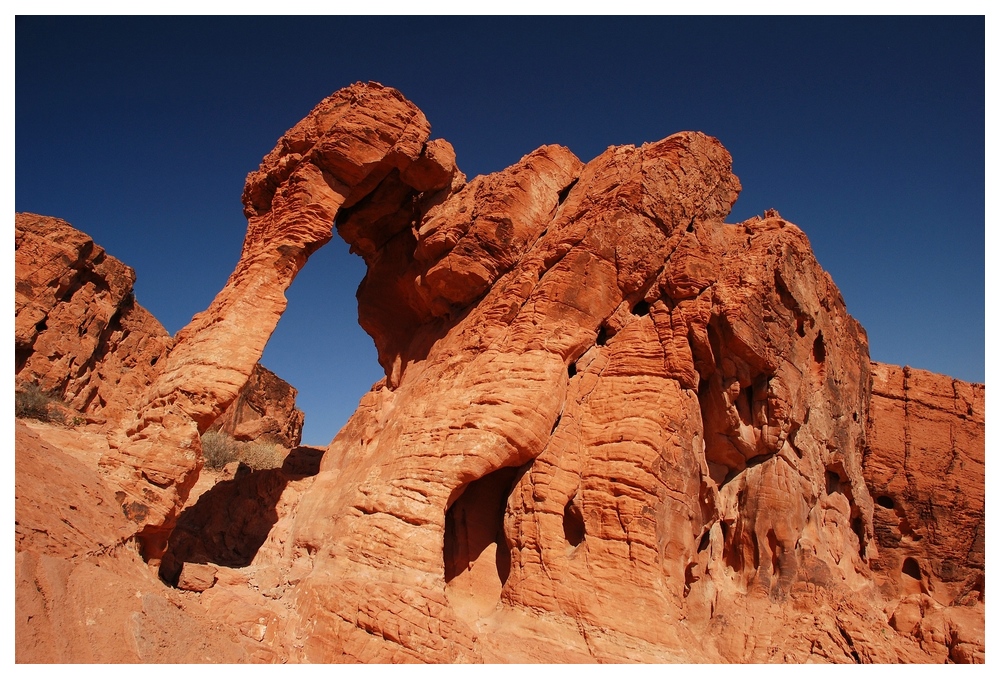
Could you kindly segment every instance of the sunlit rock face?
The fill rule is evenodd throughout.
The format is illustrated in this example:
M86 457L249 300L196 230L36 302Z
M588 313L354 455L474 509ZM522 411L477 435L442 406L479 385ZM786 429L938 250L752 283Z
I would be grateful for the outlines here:
M741 188L720 142L699 133L682 133L645 146L612 148L585 166L562 147L543 147L503 172L476 179L415 206L405 220L411 226L365 257L370 271L359 292L360 318L375 339L386 374L326 453L321 473L300 507L293 540L313 568L295 598L305 624L303 658L321 660L344 654L359 660L581 659L656 660L749 659L758 649L705 639L700 630L725 616L790 607L787 602L822 590L852 592L871 588L872 508L861 467L870 383L866 339L798 228L773 213L735 226L722 222ZM373 200L337 222L349 243L385 223ZM552 631L543 648L530 638L543 623ZM791 633L791 620L775 620L771 632Z
M132 524L154 562L200 466L198 434L213 424L246 381L285 305L283 291L310 254L337 231L369 267L358 291L359 321L374 339L385 374L314 466L234 477L191 508L171 540L177 582L212 607L208 615L246 633L239 646L248 658L316 662L807 662L981 661L984 657L982 588L983 387L869 362L866 335L812 254L806 235L773 210L737 225L724 223L741 186L719 140L687 131L638 147L613 147L586 164L562 146L543 146L504 171L466 181L447 142L429 139L430 127L415 106L389 87L359 83L330 96L289 132L248 178L243 200L249 223L242 259L213 305L182 332L128 430L104 458L105 484L121 484L126 501L145 496L149 516ZM981 489L956 498L958 484Z
M386 181L396 178L427 191L448 185L454 170L447 145L426 143L430 128L422 113L393 89L359 84L332 94L284 136L255 173L248 175L243 198L248 227L241 256L229 279L207 310L195 316L178 334L163 367L101 464L126 496L123 506L132 508L129 518L136 523L145 557L156 559L165 551L169 534L202 466L200 437L233 401L250 376L287 303L284 293L311 253L331 239L331 226L341 208L351 208ZM409 206L386 199L384 209L393 213Z
M985 508L985 387L916 369L873 363L872 391L864 474L875 502L874 523L880 556L872 562L873 574L882 594L892 602L888 609L890 625L901 634L917 641L934 662L984 662Z
M136 303L133 291L136 275L131 268L108 254L87 235L60 219L19 212L15 216L15 381L38 385L44 392L57 397L98 424L115 423L127 414L149 386L174 341L165 329L148 311Z
M211 429L225 431L239 441L271 441L290 449L298 446L301 441L305 413L295 407L298 390L258 363L235 399L213 424Z
M21 385L35 384L45 393L60 400L93 430L110 431L132 415L136 404L163 370L163 360L174 345L174 339L151 313L137 303L134 294L135 273L131 268L109 254L88 236L61 219L28 213L15 214L15 381ZM244 441L267 437L291 449L300 443L304 414L295 407L296 389L257 363L236 397L214 424Z

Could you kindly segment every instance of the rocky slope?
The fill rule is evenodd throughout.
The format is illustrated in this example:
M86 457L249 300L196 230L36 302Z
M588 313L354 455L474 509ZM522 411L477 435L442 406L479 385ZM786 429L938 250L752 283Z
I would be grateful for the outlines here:
M97 527L48 554L75 573L86 566L170 604L198 630L216 623L228 630L197 649L206 659L350 661L973 662L983 660L983 386L869 362L866 336L813 256L804 233L774 212L734 225L723 222L741 187L718 140L687 132L641 147L614 147L585 165L564 147L544 146L506 170L466 182L446 141L434 140L421 112L392 88L359 83L329 97L283 137L247 182L243 200L249 223L241 261L216 300L183 331L119 436L113 436L86 488L125 514L93 519ZM385 374L321 457L302 452L283 471L240 473L187 503L201 469L199 440L248 381L285 305L284 291L312 252L330 239L332 223L369 268L358 292L360 322L374 339ZM62 632L93 640L93 631L64 611L84 595L69 584L42 602L32 592L43 547L25 537L19 556L18 654L27 659L59 618ZM45 534L47 511L33 511L41 486L25 486L18 496L19 535ZM192 647L167 641L141 660L191 657ZM160 632L131 624L129 643L137 650ZM58 657L100 657L95 640ZM20 614L30 606L49 606L46 623ZM179 589L149 582L150 567Z

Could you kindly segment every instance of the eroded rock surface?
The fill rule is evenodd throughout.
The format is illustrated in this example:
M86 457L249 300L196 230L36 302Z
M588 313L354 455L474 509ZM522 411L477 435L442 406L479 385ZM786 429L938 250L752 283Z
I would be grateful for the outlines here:
M233 642L252 659L324 662L627 662L873 662L982 661L982 491L955 498L957 485L983 483L983 386L868 362L867 337L812 254L804 232L773 211L734 226L723 222L740 190L727 151L712 137L687 131L641 147L613 147L585 165L562 146L543 146L506 170L466 182L446 141L431 141L424 116L393 89L359 83L326 99L283 138L247 182L243 203L250 223L240 264L210 308L183 331L125 434L102 459L107 483L123 486L120 504L141 503L145 513L120 531L138 533L151 564L241 637ZM373 336L384 373L315 467L237 473L180 510L200 468L198 435L215 421L247 380L285 304L283 292L310 253L330 239L332 223L369 268L358 292L360 324Z
M866 337L811 254L802 231L773 214L735 226L722 223L739 190L728 155L716 139L684 132L653 145L613 148L584 167L563 148L542 148L507 171L475 180L420 215L419 226L385 246L395 254L370 257L375 266L413 250L412 260L379 296L379 310L409 304L420 329L373 326L387 376L331 445L315 484L300 508L296 540L314 561L313 572L298 589L296 605L310 625L303 658L456 661L505 657L511 636L530 636L532 627L509 623L495 639L480 626L513 614L543 618L562 632L547 641L556 657L613 660L755 659L754 646L714 648L695 641L719 610L745 613L744 596L779 602L807 587L853 592L868 585L872 506L861 471L869 378ZM536 196L522 218L526 187ZM365 284L358 294L365 319Z
M259 170L248 176L243 198L248 229L240 260L226 284L206 311L195 316L177 335L173 350L110 454L101 462L133 502L145 508L133 514L147 556L158 557L166 548L166 539L202 466L200 436L234 400L252 372L286 305L285 291L312 252L332 238L331 227L340 208L351 208L383 184L397 180L426 192L449 185L454 172L446 143L426 144L430 127L420 110L391 88L358 84L331 95L285 135L263 161ZM382 207L387 213L399 212L401 204L385 200Z
M163 586L140 558L130 539L133 532L112 489L102 479L93 460L83 459L47 443L22 422L15 422L16 469L15 474L15 658L18 663L236 662L250 657L238 642L237 635L220 627L199 603Z
M132 269L104 251L91 238L61 219L19 212L15 216L15 381L37 385L46 393L66 403L71 412L79 412L93 429L108 431L132 414L136 405L158 375L175 341L150 312L136 303L133 290L135 275ZM304 415L295 407L296 389L258 363L232 403L214 425L244 441L267 437L291 449L300 443Z
M246 383L240 390L236 398L215 422L211 428L222 430L240 441L270 440L290 449L300 445L305 415L295 407L297 390L272 372L257 363Z
M985 391L982 385L970 384L921 370L875 363L864 473L875 500L874 525L879 544L879 557L873 563L873 576L887 599L900 602L890 610L890 623L899 633L914 637L935 661L982 662L984 653L985 517Z
M107 253L88 236L59 219L26 213L15 214L15 379L39 385L43 391L63 399L69 406L101 422L116 422L127 414L151 383L160 363L174 343L162 325L134 299L135 271Z

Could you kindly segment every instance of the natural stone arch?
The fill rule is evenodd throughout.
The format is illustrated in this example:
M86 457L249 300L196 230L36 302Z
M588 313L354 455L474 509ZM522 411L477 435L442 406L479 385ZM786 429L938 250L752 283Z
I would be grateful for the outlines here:
M226 284L208 308L182 329L162 371L101 463L122 489L122 509L136 525L147 558L162 553L168 534L202 466L199 437L225 409L246 382L287 305L284 293L312 253L329 241L339 211L358 204L390 175L405 189L394 195L401 203L381 207L391 214L418 197L449 188L457 172L451 147L444 141L428 142L430 127L422 112L397 91L374 83L357 83L326 98L284 136L247 179L242 200L249 225L240 258Z

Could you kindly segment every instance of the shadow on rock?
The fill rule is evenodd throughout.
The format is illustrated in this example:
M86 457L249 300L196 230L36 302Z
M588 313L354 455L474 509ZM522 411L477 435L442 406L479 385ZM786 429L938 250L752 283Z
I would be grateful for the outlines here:
M318 474L323 449L299 446L290 452L280 468L254 471L243 463L239 464L233 479L221 481L202 495L195 504L183 510L160 565L159 575L167 583L175 586L184 563L208 563L231 568L240 568L250 565L278 518L276 507L288 482Z

